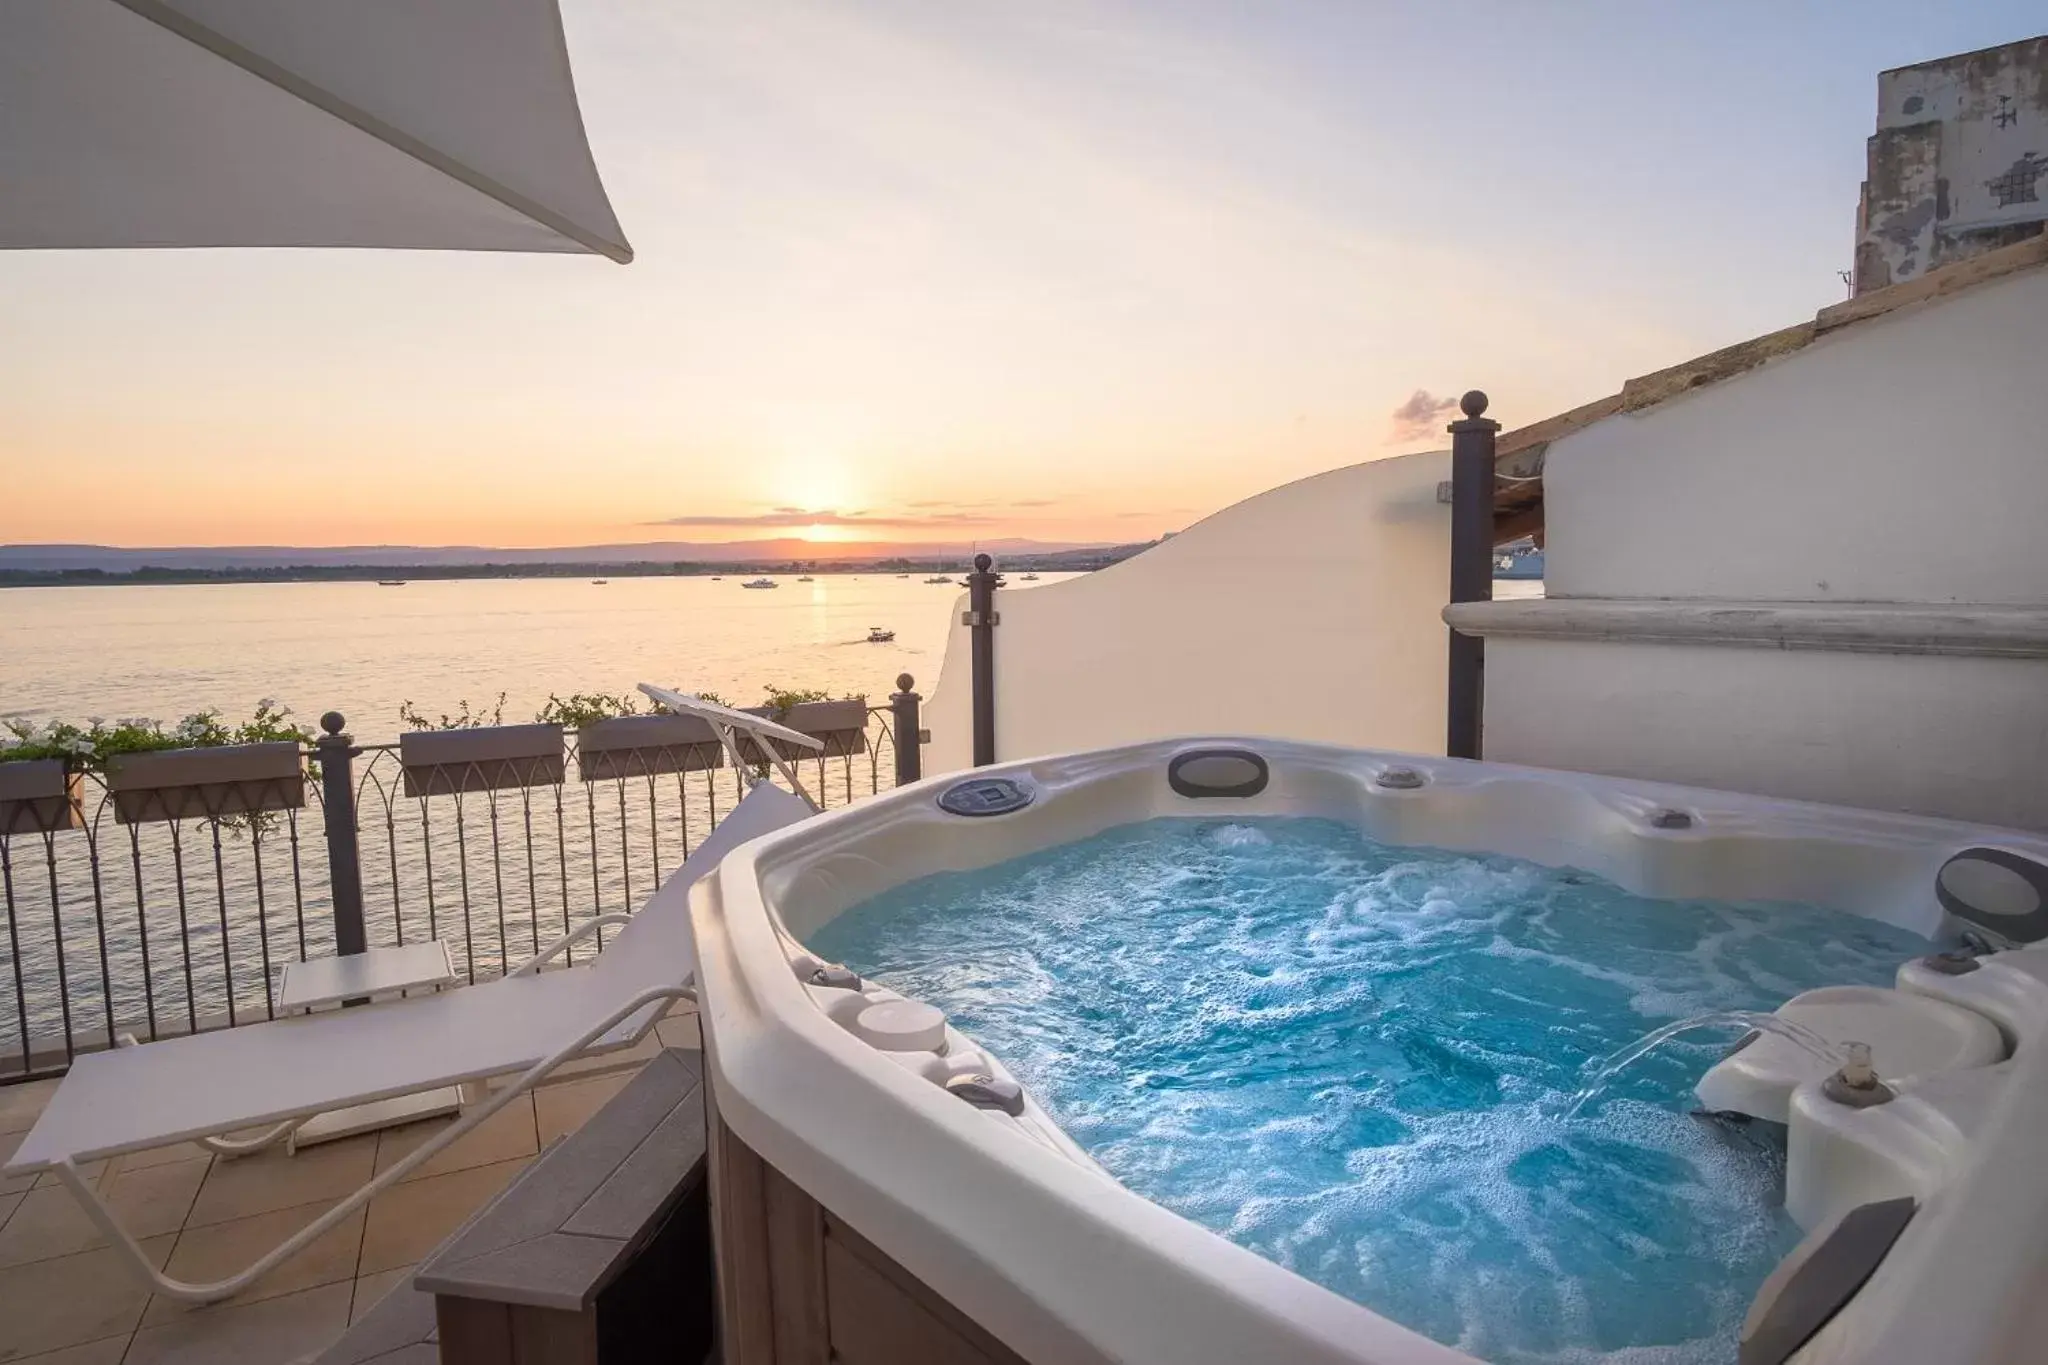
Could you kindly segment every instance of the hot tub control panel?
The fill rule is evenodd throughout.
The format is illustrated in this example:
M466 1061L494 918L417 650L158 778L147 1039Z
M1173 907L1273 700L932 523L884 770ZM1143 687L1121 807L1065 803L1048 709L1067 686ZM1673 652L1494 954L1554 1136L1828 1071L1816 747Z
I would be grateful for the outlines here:
M845 1031L897 1065L1054 1152L1090 1169L1101 1169L1030 1098L1027 1091L1001 1061L955 1029L939 1008L901 995L838 964L798 950L791 958L791 968L821 1012Z

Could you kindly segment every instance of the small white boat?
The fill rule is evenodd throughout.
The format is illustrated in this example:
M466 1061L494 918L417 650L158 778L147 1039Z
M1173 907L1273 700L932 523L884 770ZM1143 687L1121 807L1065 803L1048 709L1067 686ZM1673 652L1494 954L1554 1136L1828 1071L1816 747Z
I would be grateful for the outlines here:
M378 580L378 586L406 586L407 580Z
M746 589L771 589L780 586L775 580L767 577L759 577L741 584Z
M937 575L923 580L929 584L951 584L954 580L948 575Z
M594 585L608 585L608 579L594 579L590 581Z
M809 575L803 575L796 580L799 582L810 582L815 581L813 577Z
M1034 581L1038 581L1040 576L1036 573L1028 573L1023 575L1020 580L1025 582Z
M895 631L879 626L871 628L866 638L867 642L874 643L892 642L895 637Z

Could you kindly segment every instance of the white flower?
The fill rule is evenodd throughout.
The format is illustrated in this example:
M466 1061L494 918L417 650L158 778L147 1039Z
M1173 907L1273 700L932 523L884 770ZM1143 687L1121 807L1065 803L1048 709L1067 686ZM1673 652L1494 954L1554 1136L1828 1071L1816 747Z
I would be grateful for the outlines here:
M256 708L258 712L270 712L278 710L278 704L275 698L262 698L257 701Z
M82 735L77 735L65 739L60 746L69 753L80 757L90 756L94 751L94 745L90 739Z
M103 727L106 723L106 719L101 716L90 716L87 721L88 725L93 728L98 728Z

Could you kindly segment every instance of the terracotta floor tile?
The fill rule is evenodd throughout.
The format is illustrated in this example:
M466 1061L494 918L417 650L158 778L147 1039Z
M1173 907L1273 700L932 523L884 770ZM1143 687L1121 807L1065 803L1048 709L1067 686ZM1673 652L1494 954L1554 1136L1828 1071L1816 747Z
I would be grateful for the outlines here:
M103 1245L104 1240L68 1187L49 1187L30 1190L0 1231L0 1267L69 1255ZM106 1180L100 1190L120 1223L138 1239L177 1231L184 1223L208 1166L203 1159L115 1174Z
M662 1046L653 1030L633 1046L578 1058L564 1064L551 1074L543 1087L561 1083L567 1079L637 1069L658 1054Z
M60 1078L0 1086L0 1133L25 1132L32 1127L56 1089Z
M215 1162L199 1192L187 1225L200 1226L320 1201L338 1202L372 1178L379 1134L370 1133L312 1146L290 1156L281 1147L250 1156Z
M112 1248L106 1247L66 1257L38 1261L0 1269L0 1354L0 1362L14 1360L125 1335L139 1322L150 1293ZM158 1266L169 1253L174 1239L166 1236L142 1243L145 1254Z
M687 1015L670 1017L657 1025L656 1036L664 1048L685 1048L700 1051L702 1046L700 1022L698 1016L693 1012Z
M130 1171L195 1159L210 1158L212 1154L196 1143L187 1142L125 1155L114 1159L113 1164L118 1171Z
M86 1163L78 1167L81 1177L97 1186L108 1170L108 1162L103 1160ZM61 1187L63 1183L62 1179L54 1170L45 1170L34 1176L34 1188L40 1189Z
M130 1333L124 1333L80 1346L71 1347L19 1359L18 1365L119 1365L130 1341Z
M373 1199L369 1209L358 1270L362 1276L419 1261L528 1165L523 1158L403 1183Z
M333 1207L330 1200L187 1230L179 1237L166 1269L172 1276L190 1282L214 1281L239 1272ZM202 1307L161 1296L153 1298L142 1320L147 1328L193 1313L212 1314L233 1307L355 1277L366 1211L359 1209L313 1243L231 1299Z
M539 1143L544 1146L559 1136L577 1129L632 1079L632 1073L619 1073L543 1087L533 1094Z
M408 1181L537 1154L538 1148L532 1098L523 1094L457 1142L435 1156L407 1177ZM381 1133L375 1168L380 1174L457 1120L445 1117L385 1130Z
M25 1191L33 1187L38 1177L35 1173L0 1177L0 1195L9 1195ZM0 1134L0 1166L4 1166L25 1137L25 1133Z
M345 1330L353 1285L344 1281L247 1304L225 1304L136 1332L123 1365L281 1365L325 1348Z

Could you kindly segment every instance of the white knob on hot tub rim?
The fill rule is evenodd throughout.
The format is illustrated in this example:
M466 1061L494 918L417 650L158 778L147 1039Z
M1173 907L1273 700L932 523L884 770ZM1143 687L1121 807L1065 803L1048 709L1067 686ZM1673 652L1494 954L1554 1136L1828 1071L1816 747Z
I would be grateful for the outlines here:
M946 1018L942 1011L925 1002L899 998L872 1003L853 1018L853 1032L878 1050L897 1052L937 1052L944 1049Z

